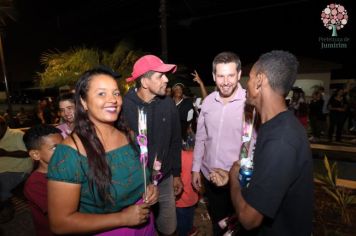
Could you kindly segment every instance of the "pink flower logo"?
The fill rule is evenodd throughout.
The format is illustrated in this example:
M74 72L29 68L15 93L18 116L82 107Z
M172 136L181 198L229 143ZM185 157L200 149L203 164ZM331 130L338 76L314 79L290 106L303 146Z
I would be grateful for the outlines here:
M332 30L332 37L336 37L337 35L337 31L341 29L347 24L348 20L348 16L347 11L343 5L334 3L326 6L326 8L322 11L321 16L321 20L326 28L330 30Z

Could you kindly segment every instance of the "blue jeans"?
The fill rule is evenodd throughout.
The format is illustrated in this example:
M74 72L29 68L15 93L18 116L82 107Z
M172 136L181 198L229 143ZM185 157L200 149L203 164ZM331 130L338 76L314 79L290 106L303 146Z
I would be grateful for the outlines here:
M192 207L178 207L176 208L177 218L177 229L179 236L187 236L190 231L192 230L194 220L194 216L195 206L190 206Z

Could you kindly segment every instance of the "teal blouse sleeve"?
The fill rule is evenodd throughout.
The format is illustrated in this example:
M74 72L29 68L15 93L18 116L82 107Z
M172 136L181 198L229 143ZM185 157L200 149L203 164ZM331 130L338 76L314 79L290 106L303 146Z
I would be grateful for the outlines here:
M88 177L89 167L86 156L81 155L74 149L66 145L60 144L56 148L48 167L48 179L51 180L80 184L81 188L79 204L79 211L88 213L106 213L119 211L126 207L136 203L141 198L145 188L143 178L143 168L140 162L138 154L133 149L130 145L126 145L113 150L106 153L105 157L112 174L110 189L110 193L112 201L108 203L98 202L99 196L96 186L91 190ZM147 168L146 173L148 180L150 173Z
M76 150L66 145L58 144L56 149L50 161L48 168L48 172L47 177L49 180L53 180L72 183L83 184L84 178L83 169L86 169L86 162L85 157L81 156Z

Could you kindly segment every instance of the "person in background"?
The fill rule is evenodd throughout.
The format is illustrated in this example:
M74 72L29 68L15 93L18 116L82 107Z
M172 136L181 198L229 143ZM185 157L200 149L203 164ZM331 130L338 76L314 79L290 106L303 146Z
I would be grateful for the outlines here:
M63 138L66 138L72 131L74 127L74 110L75 112L74 94L72 93L64 93L58 98L60 116L61 116L63 122L56 127L61 130Z
M304 127L307 128L308 120L308 106L305 99L305 92L300 88L294 88L293 91L292 98L289 105L289 109L294 112L295 115Z
M200 77L197 71L195 69L193 73L190 74L193 76L193 81L199 84L199 86L201 93L201 98L202 100L209 95L208 94L208 93L206 89L202 79Z
M197 96L194 97L193 105L195 110L195 114L198 116L200 112L202 103L205 98L206 96L207 98L208 93L202 79L200 77L197 71L195 69L193 73L190 74L193 76L193 81L199 84L200 91L201 93L201 97ZM198 121L196 120L198 119L194 119L194 122ZM198 126L195 123L194 127ZM193 131L196 132L196 130Z
M209 175L212 170L216 168L220 168L228 171L239 156L242 140L242 131L243 117L246 95L245 91L241 86L239 82L241 77L241 62L239 57L233 52L222 52L215 57L212 64L213 76L216 86L218 90L210 94L204 99L198 120L197 131L195 138L194 156L192 170L192 184L197 191L200 191L203 184L205 189L205 196L208 201L208 211L212 220L214 235L221 235L223 232L217 223L222 219L230 215L233 211L229 189L224 187L218 187L211 183ZM199 173L202 172L202 177Z
M145 186L144 178L148 178L149 171L144 172L145 167L141 164L138 151L129 136L127 127L122 124L116 124L122 105L122 98L116 80L116 75L110 70L102 68L94 68L84 73L79 79L75 88L75 123L73 132L56 148L48 167L48 212L51 229L55 234L73 234L126 235L130 236L137 235L153 236L155 232L150 207L157 202L158 194L157 188L152 184Z
M14 117L12 115L12 111L11 113L10 109L6 109L6 111L2 116L4 120L5 120L8 125L9 128L16 128L16 123Z
M354 86L354 87L350 89L349 94L349 98L350 98L349 102L349 106L351 114L351 120L352 126L349 130L350 132L355 133L356 129L356 86Z
M312 131L312 135L309 139L309 141L314 142L315 142L319 141L321 133L322 127L322 123L324 118L323 113L322 111L324 102L321 95L320 91L317 90L313 92L311 102L310 100L309 107L309 116L310 126Z
M39 100L39 115L38 115L41 119L42 120L42 124L53 124L54 117L54 113L52 110L51 106L51 102L48 97L44 97Z
M294 55L285 51L276 50L263 54L252 67L247 84L247 102L255 107L261 118L261 126L259 127L256 145L254 153L254 168L250 182L245 188L241 187L237 177L240 169L239 162L235 162L230 172L220 169L214 170L210 175L211 181L221 187L229 182L231 197L238 220L242 225L244 230L249 230L238 235L253 235L274 236L278 235L299 236L308 236L312 234L313 216L313 160L306 132L304 128L285 104L285 98L297 78L298 62Z
M166 90L166 94L165 95L169 97L172 97L172 87L167 84Z
M43 117L43 113L41 112L40 105L41 104L37 103L36 104L35 103L29 113L29 118L30 122L29 126L31 127L39 124L43 124L45 123Z
M172 97L175 103L179 113L181 132L182 141L187 139L187 133L188 127L189 125L196 116L192 100L190 98L186 98L184 95L184 90L185 86L181 83L177 83L172 86Z
M62 142L63 138L60 130L51 125L45 124L32 127L26 131L23 137L23 140L30 156L38 165L27 180L24 187L24 196L28 199L37 236L49 236L53 235L49 228L48 213L47 186L47 180L48 164L52 156L57 145Z
M28 155L27 150L23 141L23 137L24 133L20 130L14 129L9 128L4 118L0 115L0 223L4 223L12 219L14 215L14 207L11 201L12 192L11 191L24 181L27 178L33 167L33 163L31 159Z
M183 148L182 152L181 157L182 166L181 177L183 184L183 190L181 194L176 197L177 228L178 234L180 236L195 235L197 232L193 226L194 220L194 215L197 203L199 198L198 194L191 184L191 172L193 159L193 155L194 143L187 139L183 141ZM187 128L187 137L191 137L193 131L191 127L192 123L190 123Z
M125 81L130 82L135 81L136 87L129 90L124 98L123 107L123 119L128 122L129 126L134 133L135 137L139 134L138 129L138 110L143 109L147 115L148 162L151 171L155 160L161 163L161 167L160 171L162 177L159 181L158 185L159 193L159 199L155 211L156 227L160 234L165 235L173 235L176 230L177 223L175 205L175 196L181 193L183 187L180 176L181 170L181 132L178 111L171 97L165 96L168 79L165 73L175 72L177 66L173 64L165 64L159 57L152 55L145 55L137 60L134 65L132 75Z
M336 128L336 141L340 142L341 140L343 129L344 124L347 116L347 113L348 103L344 93L344 89L337 89L330 98L328 104L329 116L330 120L329 124L328 137L330 143L333 139L333 137L335 126Z
M25 107L20 107L20 111L16 114L16 118L18 123L18 127L26 127L26 126L28 122L28 116L24 108Z
M329 113L328 104L330 97L330 95L326 92L324 87L320 86L319 88L320 94L321 92L322 100L324 101L322 110L323 116L321 124L321 135L326 135L327 133L329 121Z

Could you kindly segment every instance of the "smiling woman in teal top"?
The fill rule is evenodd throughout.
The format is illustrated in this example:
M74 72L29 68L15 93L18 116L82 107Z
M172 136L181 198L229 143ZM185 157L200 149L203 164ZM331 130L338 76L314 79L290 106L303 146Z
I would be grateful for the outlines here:
M90 189L87 175L89 167L87 157L78 154L78 151L67 145L58 145L51 161L48 178L52 180L63 181L81 185L81 190L79 206L79 212L96 213L101 213L116 212L127 206L135 203L141 198L144 191L142 166L136 153L129 144L117 149L115 149L106 153L106 157L112 173L112 184L110 187L110 195L112 199L120 199L120 201L114 201L109 204L105 204L101 203L100 199L95 186L93 193ZM149 178L147 171L147 178Z
M49 164L48 177L48 194L49 216L51 230L57 234L93 234L98 233L102 235L154 235L153 219L149 207L157 202L158 194L157 188L151 184L147 186L147 192L145 196L143 171L138 152L130 141L127 130L124 126L117 127L113 126L121 110L122 100L117 84L111 71L104 68L97 68L85 72L76 84L75 102L76 104L75 127L71 136L66 138L62 144L58 145Z

